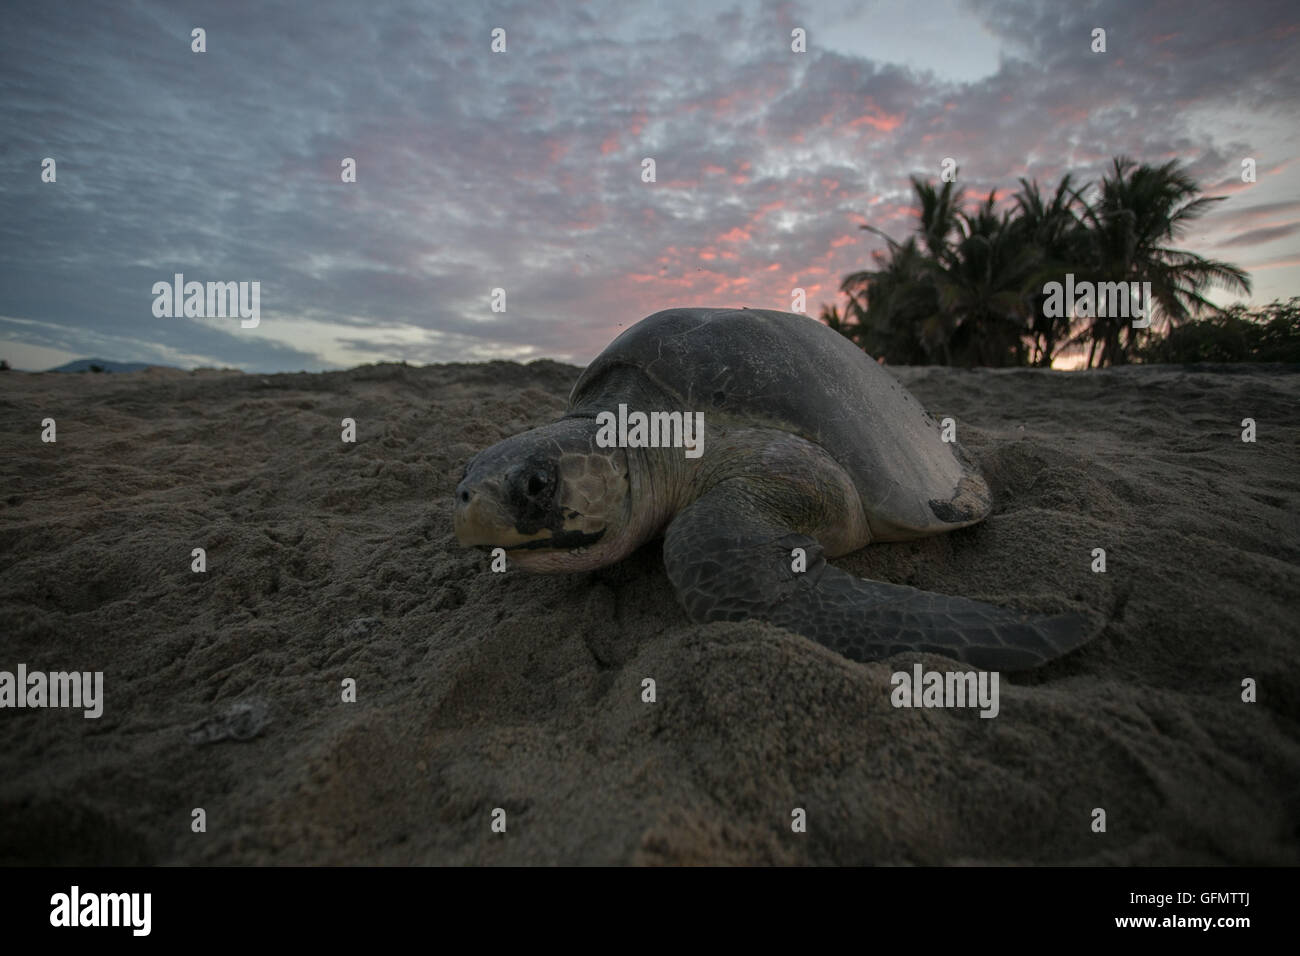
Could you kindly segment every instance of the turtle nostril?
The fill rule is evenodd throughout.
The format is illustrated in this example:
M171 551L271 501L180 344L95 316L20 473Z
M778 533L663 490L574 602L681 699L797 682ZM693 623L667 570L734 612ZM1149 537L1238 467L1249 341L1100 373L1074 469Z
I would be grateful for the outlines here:
M460 498L463 503L468 503L470 497L468 491L462 491L460 494Z

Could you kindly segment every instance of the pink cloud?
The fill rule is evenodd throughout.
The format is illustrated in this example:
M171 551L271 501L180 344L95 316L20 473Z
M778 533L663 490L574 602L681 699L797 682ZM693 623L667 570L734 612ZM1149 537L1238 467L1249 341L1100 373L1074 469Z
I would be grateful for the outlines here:
M567 155L572 145L558 139L551 139L546 142L548 154L548 158L551 163L558 163Z
M1097 108L1097 104L1092 104L1086 107L1079 107L1068 105L1053 106L1048 109L1049 114L1060 121L1077 124L1082 124L1086 122L1093 111Z
M903 114L889 114L881 112L863 114L847 124L851 128L857 128L865 125L882 132L892 132L900 126L903 120Z

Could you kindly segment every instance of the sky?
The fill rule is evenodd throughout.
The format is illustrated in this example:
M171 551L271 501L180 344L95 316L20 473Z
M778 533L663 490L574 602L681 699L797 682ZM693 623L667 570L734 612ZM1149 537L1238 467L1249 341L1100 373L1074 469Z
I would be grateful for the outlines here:
M82 357L263 371L313 371L383 361L420 363L551 358L585 365L624 327L664 307L719 306L791 309L793 288L806 289L808 313L836 300L843 275L868 267L883 241L858 227L866 222L902 239L915 223L909 175L937 179L942 160L954 157L967 195L1009 195L1023 176L1052 188L1065 172L1095 183L1119 153L1154 165L1175 158L1213 195L1228 197L1177 245L1246 268L1257 304L1300 293L1300 55L1300 4L1286 2L1097 0L912 0L715 3L708 0L533 0L463 3L62 2L10 2L0 33L0 357L31 371ZM188 281L259 282L261 320L155 316L154 285L179 273ZM1244 158L1256 160L1257 182L1240 181ZM1091 52L1093 29L1106 30L1106 53ZM806 31L806 53L791 50L794 29ZM343 182L343 159L356 161L356 182ZM206 52L192 50L194 27L205 30ZM505 290L505 312L493 311L493 289ZM655 182L642 181L645 158L655 160ZM42 181L45 159L54 159L55 182ZM496 29L504 30L505 52L491 50Z

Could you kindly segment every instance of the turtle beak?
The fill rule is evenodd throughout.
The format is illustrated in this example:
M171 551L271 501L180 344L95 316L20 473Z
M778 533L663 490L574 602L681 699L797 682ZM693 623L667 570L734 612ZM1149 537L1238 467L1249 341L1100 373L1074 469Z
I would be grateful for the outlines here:
M553 532L545 528L531 534L521 534L515 527L514 520L501 505L501 483L491 478L475 482L466 478L456 487L453 517L454 530L458 540L463 546L489 546L510 549L532 542L550 538Z
M493 522L485 512L491 510L484 506L491 496L482 494L484 489L472 486L468 479L463 479L456 488L453 517L454 529L459 543L468 546L492 544L492 537L490 529L500 522Z

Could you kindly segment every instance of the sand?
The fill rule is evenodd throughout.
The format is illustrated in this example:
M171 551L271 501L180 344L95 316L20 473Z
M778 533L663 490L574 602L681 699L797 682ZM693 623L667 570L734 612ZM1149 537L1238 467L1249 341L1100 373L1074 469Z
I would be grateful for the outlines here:
M1300 625L1300 375L1296 367L1139 368L1097 372L894 370L932 412L958 420L959 438L982 464L997 499L984 524L923 542L872 546L835 562L855 574L1037 610L1082 609L1105 625L1088 647L1029 676L1003 675L999 715L890 706L890 675L918 660L932 670L954 667L937 656L854 664L803 638L757 623L690 626L674 601L656 542L615 568L564 577L490 573L484 554L456 546L449 496L469 456L494 441L557 416L578 369L546 363L365 367L339 373L271 375L153 370L120 376L0 373L0 669L104 671L104 713L97 721L70 710L0 709L0 864L687 864L1295 864L1300 862ZM340 442L341 418L356 419L358 442ZM39 441L43 418L57 420L57 443ZM1256 419L1258 441L1241 442L1241 419ZM1242 678L1257 680L1257 703L1242 702ZM190 571L195 547L206 548L207 573ZM791 832L793 809L806 811L807 833ZM1092 572L1093 548L1105 548L1106 573ZM656 681L657 702L642 702L642 679ZM356 680L357 702L342 702L344 679ZM505 810L506 833L492 832L493 809ZM1094 807L1106 810L1106 832L1093 832ZM193 810L205 810L206 832L192 832Z

